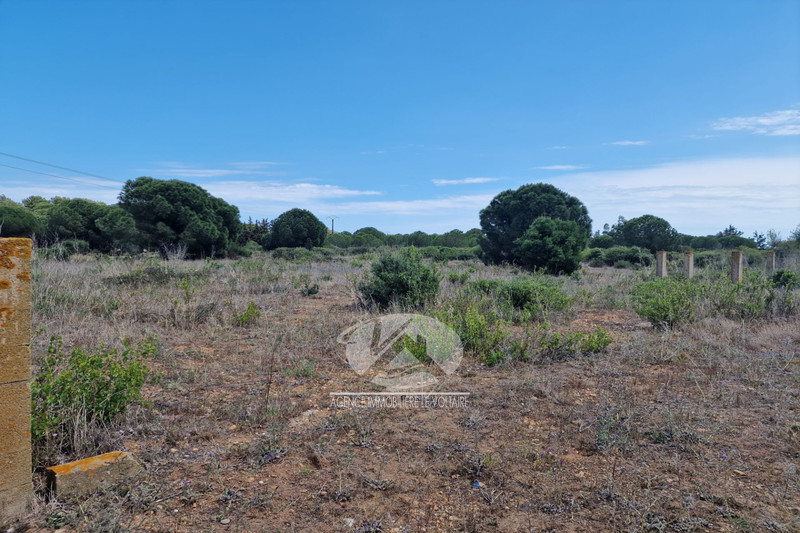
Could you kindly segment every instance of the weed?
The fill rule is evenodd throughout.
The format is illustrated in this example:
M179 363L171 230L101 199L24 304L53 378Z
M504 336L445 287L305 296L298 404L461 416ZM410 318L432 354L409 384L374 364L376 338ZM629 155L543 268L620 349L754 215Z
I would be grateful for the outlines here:
M235 314L234 321L238 327L246 327L255 324L261 316L261 313L257 306L253 301L249 301L245 310L241 313Z
M307 284L300 290L302 295L307 297L316 295L319 291L319 284L315 283L311 285Z

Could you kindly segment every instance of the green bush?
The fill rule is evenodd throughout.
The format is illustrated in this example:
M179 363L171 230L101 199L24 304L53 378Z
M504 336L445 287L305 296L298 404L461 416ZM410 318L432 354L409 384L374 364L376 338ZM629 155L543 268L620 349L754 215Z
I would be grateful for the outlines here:
M499 279L477 279L470 283L470 288L485 294L490 294L499 290L503 285L503 281Z
M272 257L276 259L283 259L293 261L312 261L315 257L314 252L305 248L299 247L294 248L290 247L281 247L271 250Z
M530 319L545 319L550 312L567 310L573 301L563 290L560 283L552 278L542 277L517 279L505 285L510 302L515 309L522 311L521 320Z
M588 262L598 259L602 261L603 255L604 250L598 247L593 248L588 248L582 252L582 260Z
M489 367L502 360L501 347L509 333L504 326L504 322L496 311L485 309L487 302L481 299L477 303L464 299L456 299L451 301L447 307L434 315L437 319L451 327L460 338L465 351L481 358Z
M611 266L615 265L619 261L627 261L633 265L644 266L648 266L652 264L653 256L648 250L635 246L625 247L621 245L606 249L603 253L603 259L606 265Z
M141 391L149 372L145 362L157 352L157 343L155 339L148 339L135 346L126 343L122 352L101 346L92 352L76 347L68 354L64 353L61 338L53 337L39 370L32 383L32 442L38 456L48 453L70 453L79 447L78 437L87 427L107 425L131 405L141 401Z
M752 319L763 318L772 312L772 304L776 297L776 292L771 280L759 272L746 271L742 283L734 283L727 276L721 275L716 279L706 283L706 292L708 296L707 304L711 313L735 319Z
M384 255L372 264L371 273L367 280L359 284L358 288L363 298L367 301L374 302L379 308L385 309L394 302L404 308L418 308L428 301L434 299L439 293L441 276L435 267L429 265L424 262L419 251L413 247L402 249L397 255Z
M241 313L236 314L234 320L237 326L244 327L254 324L261 317L261 313L256 304L252 301L248 301L247 308Z
M632 296L636 313L650 321L655 327L664 329L673 327L680 322L688 322L695 319L697 301L704 289L698 283L670 278L659 278L654 280L636 285L632 290Z
M551 332L546 330L539 338L538 346L540 355L543 359L556 360L563 360L575 354L588 353L600 353L605 351L611 342L611 338L608 332L597 326L595 331L587 334L580 332Z
M448 279L451 283L456 284L464 284L469 279L470 273L468 272L450 272L448 275Z
M794 271L781 269L775 272L772 277L772 284L777 287L782 287L788 290L794 289L798 283L798 276Z

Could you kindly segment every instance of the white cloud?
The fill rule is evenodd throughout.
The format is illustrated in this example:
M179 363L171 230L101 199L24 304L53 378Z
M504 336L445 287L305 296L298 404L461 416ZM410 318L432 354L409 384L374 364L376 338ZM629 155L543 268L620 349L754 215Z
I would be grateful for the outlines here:
M231 168L200 168L180 162L168 162L155 162L160 168L138 169L138 171L152 174L156 177L199 178L216 178L228 176L251 176L255 175L264 176L278 176L285 175L285 172L279 171L266 170L266 169L282 163L268 161L234 162L229 164Z
M713 123L712 128L716 130L743 131L747 131L751 133L773 136L777 136L800 135L800 109L790 109L766 113L758 116L723 118Z
M532 167L533 169L546 170L554 170L565 171L578 170L587 168L586 166L580 165L549 165L545 166Z
M219 181L202 185L213 195L222 198L231 203L256 201L274 203L301 204L313 201L361 196L371 196L383 194L379 191L348 189L340 186L311 183L292 183L272 181L266 182L240 181Z
M565 145L553 145L555 146L551 146L547 149L556 150L561 150L566 149L569 147Z
M665 218L681 232L692 234L715 233L731 223L748 232L773 228L786 232L791 231L800 221L797 208L800 204L800 157L765 157L704 160L665 164L646 168L615 171L581 172L558 178L557 186L581 199L587 206L596 228L615 222L620 215L630 218L650 213Z
M623 146L641 146L645 145L649 143L649 141L639 140L634 141L628 140L619 141L611 142L610 145Z
M472 178L455 179L451 180L447 179L433 179L432 181L435 185L440 186L451 185L472 184L476 184L487 183L497 181L504 179L500 177L470 177Z
M370 201L340 203L331 205L333 209L353 215L370 214L393 215L439 216L448 213L453 214L462 213L466 210L473 211L477 215L478 211L486 207L496 194L482 194L478 195L465 195L431 199ZM408 231L413 231L418 228L414 227Z

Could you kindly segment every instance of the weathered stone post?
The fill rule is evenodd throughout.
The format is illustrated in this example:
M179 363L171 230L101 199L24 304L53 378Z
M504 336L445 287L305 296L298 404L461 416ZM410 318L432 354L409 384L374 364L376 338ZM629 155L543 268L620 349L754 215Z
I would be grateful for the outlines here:
M766 261L766 272L769 274L773 273L776 269L776 253L774 250L766 251L765 263Z
M694 274L694 252L690 250L684 252L684 268L687 278L689 279L693 278Z
M735 283L739 283L742 281L743 267L743 257L742 252L738 250L731 251L731 274L730 272L731 280Z
M31 451L31 391L30 387L31 371L30 341L31 333L31 265L32 243L30 239L14 238L0 238L0 518L11 519L22 516L29 510L32 500Z
M656 277L667 277L667 255L666 251L656 251Z

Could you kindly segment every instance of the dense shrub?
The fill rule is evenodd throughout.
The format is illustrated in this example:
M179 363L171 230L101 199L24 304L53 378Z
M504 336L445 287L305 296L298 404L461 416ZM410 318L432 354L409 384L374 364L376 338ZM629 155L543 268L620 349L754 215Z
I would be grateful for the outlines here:
M657 278L657 279L634 286L632 290L632 296L634 304L634 310L656 327L662 329L671 328L681 322L693 321L696 317L697 300L704 290L698 283L671 278Z
M618 261L627 261L633 265L642 266L648 266L652 264L653 260L653 255L645 249L635 246L626 247L622 246L617 246L608 249L603 252L603 260L606 265L611 266L615 266Z
M507 293L511 303L515 309L522 311L522 320L529 319L542 319L547 317L550 312L567 310L573 301L561 288L561 284L551 278L538 277L536 278L525 278L514 280L506 285Z
M272 258L279 259L283 259L293 261L309 261L313 260L315 256L314 252L301 247L295 248L282 247L271 250Z
M797 286L798 280L798 276L794 271L781 269L775 272L772 277L772 283L777 287L783 287L788 290L792 290Z
M457 248L441 246L428 246L419 248L420 253L423 257L432 259L436 261L467 260L478 258L480 251L480 247L462 248Z
M495 364L502 359L501 348L509 333L497 310L487 309L486 300L474 302L463 298L448 302L444 309L434 314L435 318L451 327L459 337L465 350L471 354L480 357L484 363L490 366Z
M384 255L372 264L371 273L367 280L359 284L358 288L365 300L375 303L381 309L387 308L390 304L395 303L405 308L419 308L427 301L435 298L439 292L439 284L441 277L436 268L429 265L424 262L419 251L415 247L402 249L397 255Z
M81 442L81 438L90 427L100 428L110 423L127 410L129 406L142 400L141 389L149 373L146 361L155 354L158 345L154 339L149 339L135 346L126 343L122 352L102 346L91 352L81 348L75 348L69 353L64 353L61 340L54 336L32 384L32 442L38 457L77 451L91 451L91 443Z
M784 289L776 289L773 281L759 272L746 272L742 283L734 283L725 275L719 275L708 280L669 278L660 278L634 286L632 290L635 311L641 316L648 319L654 326L662 328L673 327L680 323L710 316L722 316L733 319L750 320L774 316L788 316L796 311L792 291Z

